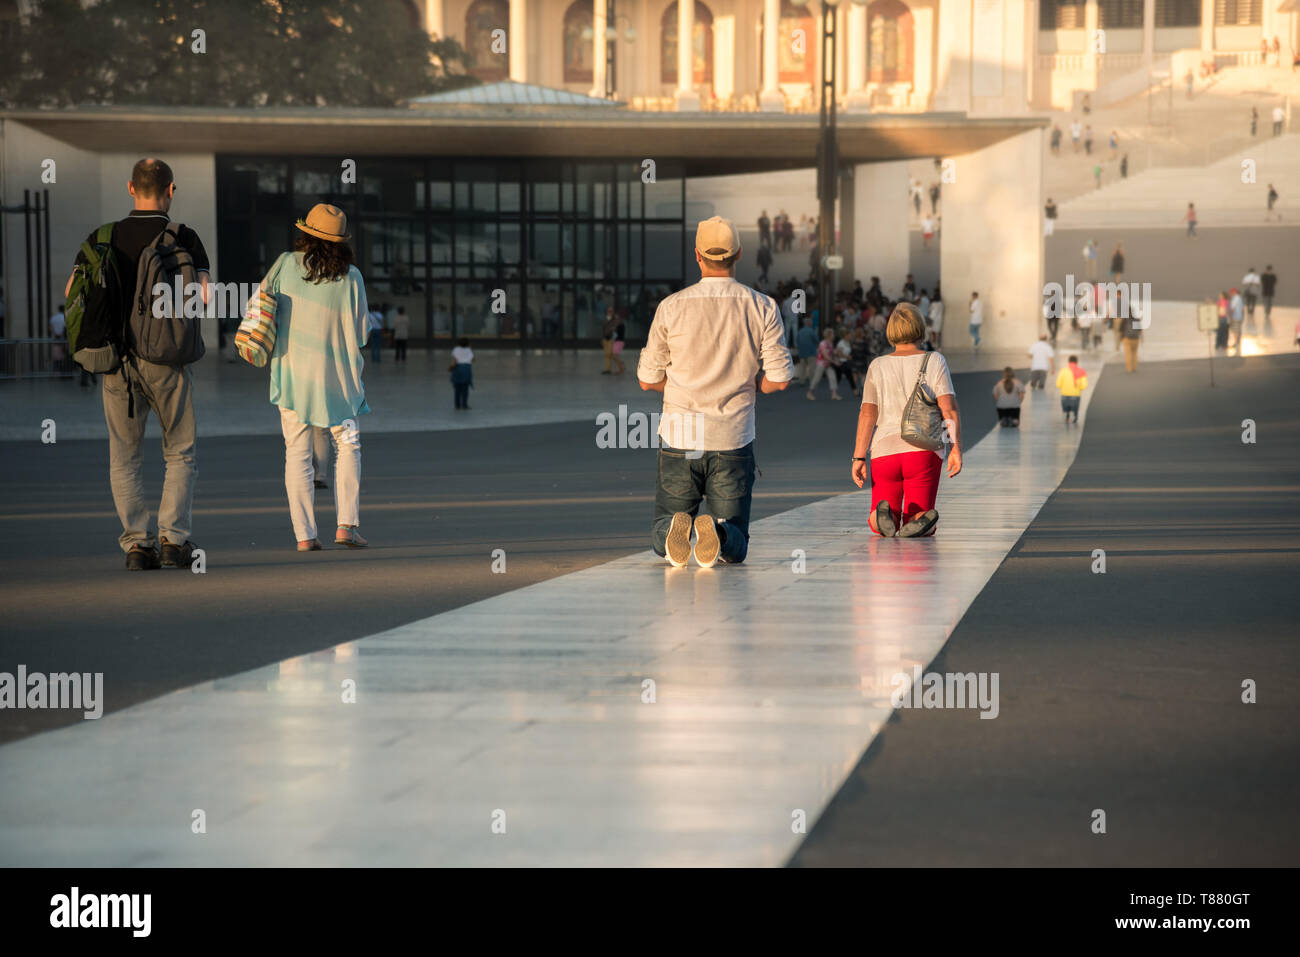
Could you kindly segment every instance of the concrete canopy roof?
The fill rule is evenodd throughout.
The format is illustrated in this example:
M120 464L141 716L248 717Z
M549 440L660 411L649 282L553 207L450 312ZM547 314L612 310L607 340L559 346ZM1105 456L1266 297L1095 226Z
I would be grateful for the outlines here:
M1 112L0 117L24 124L71 145L98 152L187 153L282 155L568 158L593 161L638 158L684 162L687 175L708 175L809 167L815 163L819 118L814 114L642 112L615 107L533 110L527 107L471 106L414 109L81 107L75 109ZM921 114L843 114L837 119L841 161L845 164L961 155L1049 123L1042 117L972 118L956 113Z

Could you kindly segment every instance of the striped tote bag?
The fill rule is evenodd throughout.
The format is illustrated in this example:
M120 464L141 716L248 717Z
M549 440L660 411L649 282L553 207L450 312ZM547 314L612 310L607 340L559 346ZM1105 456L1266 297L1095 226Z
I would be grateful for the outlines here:
M242 359L257 367L265 366L274 352L277 338L276 315L276 297L259 286L258 293L250 299L235 338L235 348Z

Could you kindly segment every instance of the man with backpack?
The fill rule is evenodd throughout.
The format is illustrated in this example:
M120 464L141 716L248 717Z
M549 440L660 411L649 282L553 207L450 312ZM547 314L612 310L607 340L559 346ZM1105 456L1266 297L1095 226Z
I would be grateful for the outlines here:
M111 487L123 532L119 538L128 570L192 567L196 547L190 539L193 491L196 477L192 363L204 354L200 323L208 297L209 260L201 240L191 228L171 223L168 214L176 189L171 168L162 160L147 158L136 162L127 188L135 207L125 219L99 227L83 244L67 286L69 348L84 370L102 373L102 394L109 439ZM151 532L141 469L141 446L150 409L159 419L166 470L157 524L160 550Z

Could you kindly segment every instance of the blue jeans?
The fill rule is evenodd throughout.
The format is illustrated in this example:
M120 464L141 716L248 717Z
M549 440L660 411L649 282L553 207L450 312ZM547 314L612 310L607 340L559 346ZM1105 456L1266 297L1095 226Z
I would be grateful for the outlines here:
M371 353L371 359L373 363L380 363L382 350L382 332L376 330L371 332L368 340Z
M665 555L665 542L674 512L682 511L696 517L702 501L707 498L708 512L717 523L722 541L720 557L724 563L742 563L747 555L752 492L755 475L755 462L752 442L742 448L728 451L707 451L697 458L688 458L687 453L661 445L658 455L658 478L652 527L652 549L660 556Z
M974 347L978 347L980 344L980 338L981 324L971 324L969 327L970 334L973 340Z
M1061 396L1061 408L1067 417L1072 416L1077 419L1080 403L1080 396Z

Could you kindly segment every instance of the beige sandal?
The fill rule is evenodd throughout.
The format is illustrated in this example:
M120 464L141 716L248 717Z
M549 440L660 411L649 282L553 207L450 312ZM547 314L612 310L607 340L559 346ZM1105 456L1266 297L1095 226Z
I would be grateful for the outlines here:
M301 552L321 550L322 546L318 539L311 539L313 540L299 541L297 544L297 550Z
M338 526L336 533L335 544L339 545L343 545L350 548L362 548L368 546L368 541L360 535L355 526Z

